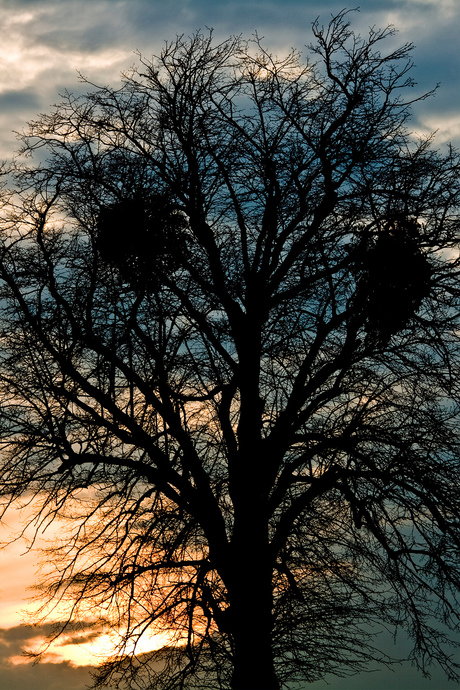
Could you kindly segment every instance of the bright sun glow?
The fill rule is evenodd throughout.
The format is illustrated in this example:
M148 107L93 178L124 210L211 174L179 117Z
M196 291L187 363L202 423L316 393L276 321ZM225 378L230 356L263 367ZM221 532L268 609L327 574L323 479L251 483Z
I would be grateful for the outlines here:
M102 634L87 642L83 641L87 635L81 634L82 642L69 643L68 638L60 639L51 645L42 660L46 662L58 663L64 661L68 661L76 666L97 665L112 655L118 641L116 635L112 634ZM129 655L134 653L141 654L156 650L166 645L168 641L166 635L152 634L146 633L136 646L133 644L126 647L125 653ZM27 650L35 653L40 651L46 643L45 637L33 638L32 643L28 645ZM10 658L10 662L16 665L28 663L28 657L19 655Z

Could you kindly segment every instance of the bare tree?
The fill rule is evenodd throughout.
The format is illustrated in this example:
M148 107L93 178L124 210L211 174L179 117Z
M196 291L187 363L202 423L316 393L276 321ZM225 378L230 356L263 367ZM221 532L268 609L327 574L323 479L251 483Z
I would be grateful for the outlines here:
M23 497L31 501L42 524L62 518L72 535L53 547L55 570L44 583L42 596L70 604L67 623L91 612L119 631L121 645L139 641L150 630L170 632L169 644L157 653L118 655L101 668L96 684L108 682L135 687L230 687L234 690L272 690L291 682L357 672L379 656L371 630L376 625L407 628L414 642L413 656L423 671L435 659L452 678L457 671L444 646L448 629L458 629L460 507L458 245L459 159L453 150L443 156L408 132L411 45L381 53L393 31L371 29L366 40L354 35L343 11L326 27L313 23L312 59L303 64L298 53L275 59L257 38L247 43L236 37L215 45L211 35L178 39L126 77L119 89L92 87L83 98L68 94L52 113L31 124L23 149L43 162L16 171L17 188L8 214L4 210L1 258L1 489L6 504Z

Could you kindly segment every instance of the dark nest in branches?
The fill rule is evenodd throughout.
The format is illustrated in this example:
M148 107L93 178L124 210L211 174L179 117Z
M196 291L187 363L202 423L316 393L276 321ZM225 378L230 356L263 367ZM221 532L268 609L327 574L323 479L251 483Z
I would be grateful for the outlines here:
M96 245L102 260L116 268L123 279L134 289L142 289L148 292L155 291L163 280L174 272L180 264L180 257L185 253L185 229L187 224L185 216L171 202L167 197L160 195L152 195L148 197L139 196L122 200L102 208L99 214L97 225Z
M428 259L420 248L419 229L416 221L408 219L388 222L371 243L362 241L355 260L354 269L357 276L357 286L355 300L369 338L378 340L382 343L388 342L391 336L407 327L431 291L431 278L433 270Z

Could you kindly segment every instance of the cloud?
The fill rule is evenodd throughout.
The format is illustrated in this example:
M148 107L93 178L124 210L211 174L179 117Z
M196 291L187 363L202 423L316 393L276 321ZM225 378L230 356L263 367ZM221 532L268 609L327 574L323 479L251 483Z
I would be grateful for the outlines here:
M425 136L435 132L435 144L439 145L448 143L454 141L460 141L460 117L457 112L452 114L442 115L428 115L420 120L420 126L417 131L421 134Z
M29 650L51 633L53 629L51 625L38 626L22 625L18 625L10 628L0 628L0 667L8 667L19 662L24 658L24 663L27 657L23 656L26 650Z
M91 667L74 667L68 662L62 662L57 664L47 663L34 665L30 664L18 666L2 667L0 675L0 690L64 690L86 690L91 682Z
M32 648L52 631L52 627L48 625L34 627L22 625L0 630L0 690L62 690L65 686L66 690L85 690L91 681L90 673L95 668L88 665L76 667L70 661L47 662L36 664L22 655L24 649Z
M343 8L343 0L331 0L327 2L296 0L227 0L219 2L212 0L110 0L41 0L4 0L0 5L0 25L2 29L2 44L0 53L0 158L10 157L17 146L12 130L20 130L39 112L48 112L64 89L80 93L84 89L78 80L77 70L96 83L118 85L120 72L136 62L135 49L148 57L160 51L165 41L183 33L189 35L199 28L213 27L217 40L234 33L249 36L257 30L271 50L282 53L292 46L300 48L311 41L311 23L317 16L324 23ZM368 0L358 12L349 13L353 29L365 35L370 25L383 26L393 22L399 31L392 45L413 41L418 45L414 55L417 68L414 72L420 94L442 81L442 86L435 99L417 105L417 116L420 120L424 114L431 119L437 112L458 108L458 78L460 69L454 18L460 15L458 0Z
M0 93L0 113L15 113L19 111L29 111L39 108L40 104L40 100L36 92L30 89L24 89L20 90L7 90Z
M26 653L35 653L42 649L47 639L51 638L64 624L58 623L46 623L38 625L18 625L0 629L0 667L4 664L16 664L26 660ZM81 622L70 625L62 635L52 647L49 653L45 652L44 659L49 659L50 653L55 658L60 647L93 643L104 634L102 624L97 621L81 621Z
M64 640L60 645L61 647L72 645L78 645L91 643L97 640L100 636L100 632L96 631L88 634L83 634L71 636Z
M44 640L55 632L56 628L52 623L34 626L26 625L13 626L9 628L0 628L0 690L71 690L86 690L91 681L91 674L96 671L96 665L85 664L62 658L58 652L64 647L63 654L67 654L66 648L69 646L96 645L104 635L102 625L97 622L87 621L70 626L52 648L53 652L44 654L42 661L36 663L33 658L27 658L27 652L33 652L42 647ZM146 660L151 657L151 653L138 650L138 657ZM98 662L102 660L101 655L94 651L93 655ZM156 666L161 669L161 661Z

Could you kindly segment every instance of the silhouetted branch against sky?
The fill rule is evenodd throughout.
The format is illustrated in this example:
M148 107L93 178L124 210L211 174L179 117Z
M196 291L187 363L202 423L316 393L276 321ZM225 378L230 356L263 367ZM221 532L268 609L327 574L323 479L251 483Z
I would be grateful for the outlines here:
M46 525L60 530L47 549L38 594L40 632L54 621L54 634L73 645L75 625L89 626L91 640L111 628L117 653L99 668L95 683L123 687L192 688L264 690L364 671L371 662L390 663L375 634L382 630L406 630L413 643L408 653L422 673L434 662L453 680L459 673L448 642L458 633L459 543L459 233L460 160L455 150L413 134L411 112L432 100L413 84L412 43L396 41L393 27L353 31L356 12L341 11L313 22L304 55L284 47L277 58L261 35L224 37L208 29L175 36L151 59L144 57L112 88L89 76L75 91L63 91L59 104L30 122L19 161L6 167L10 188L4 191L0 256L0 496L8 510L22 500L39 534ZM57 8L45 4L41 15L24 3L15 25L35 20L35 42L59 47L59 33L45 34L36 27ZM90 34L86 56L94 55Z

